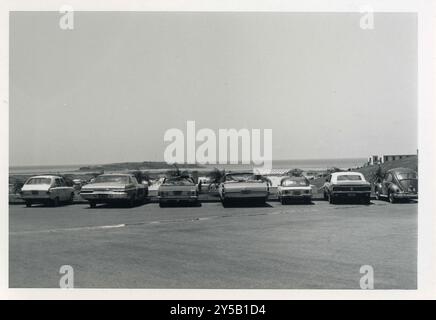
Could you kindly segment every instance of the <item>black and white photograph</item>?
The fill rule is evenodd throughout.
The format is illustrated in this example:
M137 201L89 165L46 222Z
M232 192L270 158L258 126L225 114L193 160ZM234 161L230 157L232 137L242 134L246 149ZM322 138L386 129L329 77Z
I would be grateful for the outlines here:
M343 290L363 292L383 290L414 292L420 289L420 261L427 261L425 275L434 264L420 256L431 250L434 237L420 238L435 228L432 207L423 208L423 202L431 202L432 185L424 185L421 179L431 180L430 155L435 150L425 143L435 136L433 127L421 140L421 118L434 119L434 111L423 96L423 20L418 10L379 10L369 2L347 10L193 10L87 9L73 2L50 9L11 10L7 13L8 91L2 105L7 108L4 176L8 178L8 202L4 206L7 260L7 289L116 289L275 290Z

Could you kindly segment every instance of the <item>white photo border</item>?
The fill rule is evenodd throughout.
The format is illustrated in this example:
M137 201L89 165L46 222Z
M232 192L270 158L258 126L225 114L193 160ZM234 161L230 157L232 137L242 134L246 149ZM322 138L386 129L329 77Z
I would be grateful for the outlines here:
M43 2L30 0L15 2L8 0L0 4L0 68L1 72L0 89L0 140L1 150L0 163L1 193L0 242L0 298L5 299L182 299L361 299L436 299L436 211L432 196L436 187L436 177L434 166L436 162L435 147L436 136L435 129L436 118L435 97L435 35L434 28L436 20L435 5L430 1L397 0L375 1L355 1L345 0L323 1L275 1L247 0L240 1L200 0L187 0L178 2L167 0L129 1L116 1L76 0L62 1L48 0ZM59 11L63 5L71 5L75 11L162 11L175 12L180 11L249 12L359 12L361 7L370 6L376 12L416 12L418 17L418 132L420 200L418 206L418 288L413 290L274 290L252 289L248 290L180 289L9 289L8 253L9 249L9 214L6 184L9 171L9 15L11 11Z

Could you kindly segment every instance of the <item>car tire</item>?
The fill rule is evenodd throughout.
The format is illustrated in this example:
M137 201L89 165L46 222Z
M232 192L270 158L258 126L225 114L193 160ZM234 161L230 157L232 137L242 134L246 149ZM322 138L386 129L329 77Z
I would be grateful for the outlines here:
M389 192L388 199L389 197L389 202L392 203L396 203L396 201L395 196L394 198L392 191L390 194Z
M330 204L336 204L336 200L333 195L332 196L329 192L328 197L328 199Z
M136 201L136 197L134 196L132 196L128 201L128 206L131 208L135 206Z
M380 200L381 199L380 194L380 192L378 188L375 190L375 196L376 200Z
M366 205L369 205L370 203L370 197L368 196L363 197L361 198L361 202Z
M265 206L267 201L267 198L264 198L260 200L259 203L260 206Z
M96 208L96 203L92 201L90 203L89 201L90 208Z
M73 204L74 198L74 193L71 193L70 197L68 201L69 204Z
M30 201L26 201L25 203L26 207L31 207L32 206L32 202Z
M324 194L324 200L327 201L328 199L327 193L324 191L323 196Z
M60 198L56 197L52 200L52 206L54 207L58 207L60 202L59 203L59 199Z

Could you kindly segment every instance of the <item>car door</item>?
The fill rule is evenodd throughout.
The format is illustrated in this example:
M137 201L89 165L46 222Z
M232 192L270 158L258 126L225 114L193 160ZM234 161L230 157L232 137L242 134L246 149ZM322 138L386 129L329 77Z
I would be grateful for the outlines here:
M52 195L51 196L52 200L53 199L57 197L60 199L58 200L62 200L61 185L60 179L59 178L55 178L52 186L50 189Z
M144 197L144 186L141 184L139 184L136 178L137 177L130 177L131 181L131 182L134 186L136 190L137 197L140 198Z
M61 178L60 179L60 184L61 188L62 200L65 201L69 200L71 195L72 189L66 184L65 179Z
M385 176L384 180L383 178L382 187L383 195L388 195L388 192L393 180L393 177L391 173L387 173Z

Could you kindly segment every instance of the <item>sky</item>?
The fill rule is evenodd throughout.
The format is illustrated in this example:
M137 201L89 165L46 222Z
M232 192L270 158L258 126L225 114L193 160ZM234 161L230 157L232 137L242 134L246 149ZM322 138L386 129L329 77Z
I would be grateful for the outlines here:
M163 140L167 129L178 128L185 132L187 120L195 120L197 129L208 128L215 130L228 128L273 129L273 160L286 159L346 158L368 157L373 154L414 154L417 148L417 15L409 13L374 14L374 29L360 29L360 13L195 13L74 12L74 30L62 30L59 26L60 12L12 12L10 16L10 93L9 98L10 166L92 164L131 161L162 161L168 143Z

